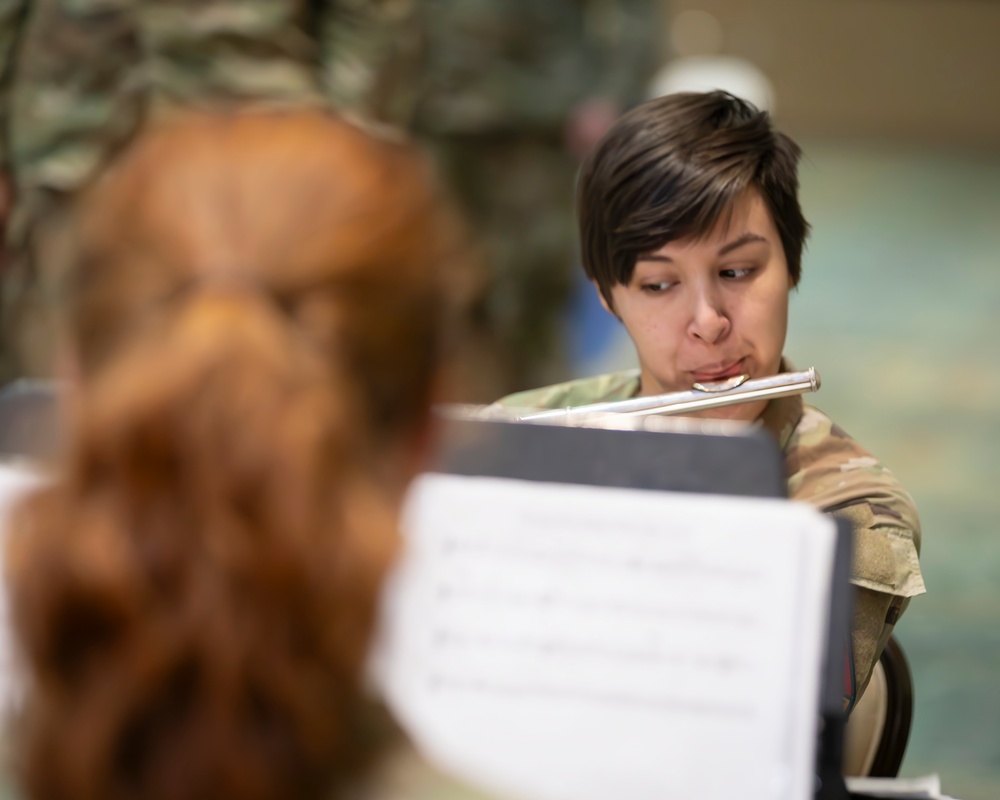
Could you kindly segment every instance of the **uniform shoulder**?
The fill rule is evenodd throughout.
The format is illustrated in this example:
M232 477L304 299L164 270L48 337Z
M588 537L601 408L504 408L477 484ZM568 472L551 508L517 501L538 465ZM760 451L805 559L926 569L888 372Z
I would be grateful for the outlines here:
M846 432L827 415L813 406L805 405L801 417L785 447L785 456L789 479L789 492L794 498L806 500L827 510L859 501L869 501L875 512L911 528L918 527L913 501L894 474L876 457Z
M509 408L554 409L629 398L634 396L639 388L639 371L633 369L575 380L520 392L508 395L497 401L497 405Z
M854 575L855 582L877 590L907 596L923 592L924 586L917 561L921 537L920 521L912 498L891 470L822 412L814 407L807 405L785 449L789 493L792 498L806 502L824 511L849 519L856 533Z

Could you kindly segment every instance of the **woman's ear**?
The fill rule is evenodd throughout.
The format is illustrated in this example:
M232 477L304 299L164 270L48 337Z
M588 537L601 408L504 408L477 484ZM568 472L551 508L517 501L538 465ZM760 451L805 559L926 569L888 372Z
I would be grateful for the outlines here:
M441 428L441 417L434 413L434 408L439 405L454 402L460 390L454 385L457 379L456 373L446 367L438 367L430 383L426 410L402 442L402 452L400 462L403 466L404 479L407 483L428 467L435 453L435 448Z
M81 377L80 361L75 347L67 342L63 341L58 348L55 360L55 376L60 382L78 385Z
M432 412L425 415L423 419L419 422L408 444L406 456L407 482L428 467L434 452L434 446L437 441L441 426L439 417Z
M64 338L56 350L54 371L59 389L58 394L58 411L61 420L66 423L70 418L80 390L82 379L82 368L77 349Z

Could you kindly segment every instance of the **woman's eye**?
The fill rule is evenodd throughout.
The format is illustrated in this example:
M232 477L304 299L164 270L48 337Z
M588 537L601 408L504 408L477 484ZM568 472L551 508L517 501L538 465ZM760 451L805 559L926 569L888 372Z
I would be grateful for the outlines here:
M666 291L674 285L674 282L670 281L664 281L660 282L656 282L646 283L642 285L642 290L647 293L656 294L661 293Z
M751 267L743 267L739 268L730 268L721 270L719 274L724 279L734 280L748 277L754 273L755 268Z

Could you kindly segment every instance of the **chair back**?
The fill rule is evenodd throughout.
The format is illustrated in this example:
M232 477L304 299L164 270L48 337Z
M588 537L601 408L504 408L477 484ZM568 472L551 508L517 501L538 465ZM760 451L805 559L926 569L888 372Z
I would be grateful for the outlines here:
M908 740L913 714L913 690L912 677L906 657L896 638L891 635L880 658L873 671L868 686L852 712L847 724L844 761L844 774L849 776L894 777L898 775Z

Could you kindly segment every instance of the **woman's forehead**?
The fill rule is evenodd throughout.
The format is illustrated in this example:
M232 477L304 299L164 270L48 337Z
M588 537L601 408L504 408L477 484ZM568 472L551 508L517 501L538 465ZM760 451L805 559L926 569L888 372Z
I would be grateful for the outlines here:
M758 240L769 242L779 241L778 232L771 213L766 203L758 192L750 190L721 212L713 226L703 233L671 240L655 250L640 257L638 261L649 260L655 256L666 257L686 251L705 248L720 250L732 245L745 244Z

